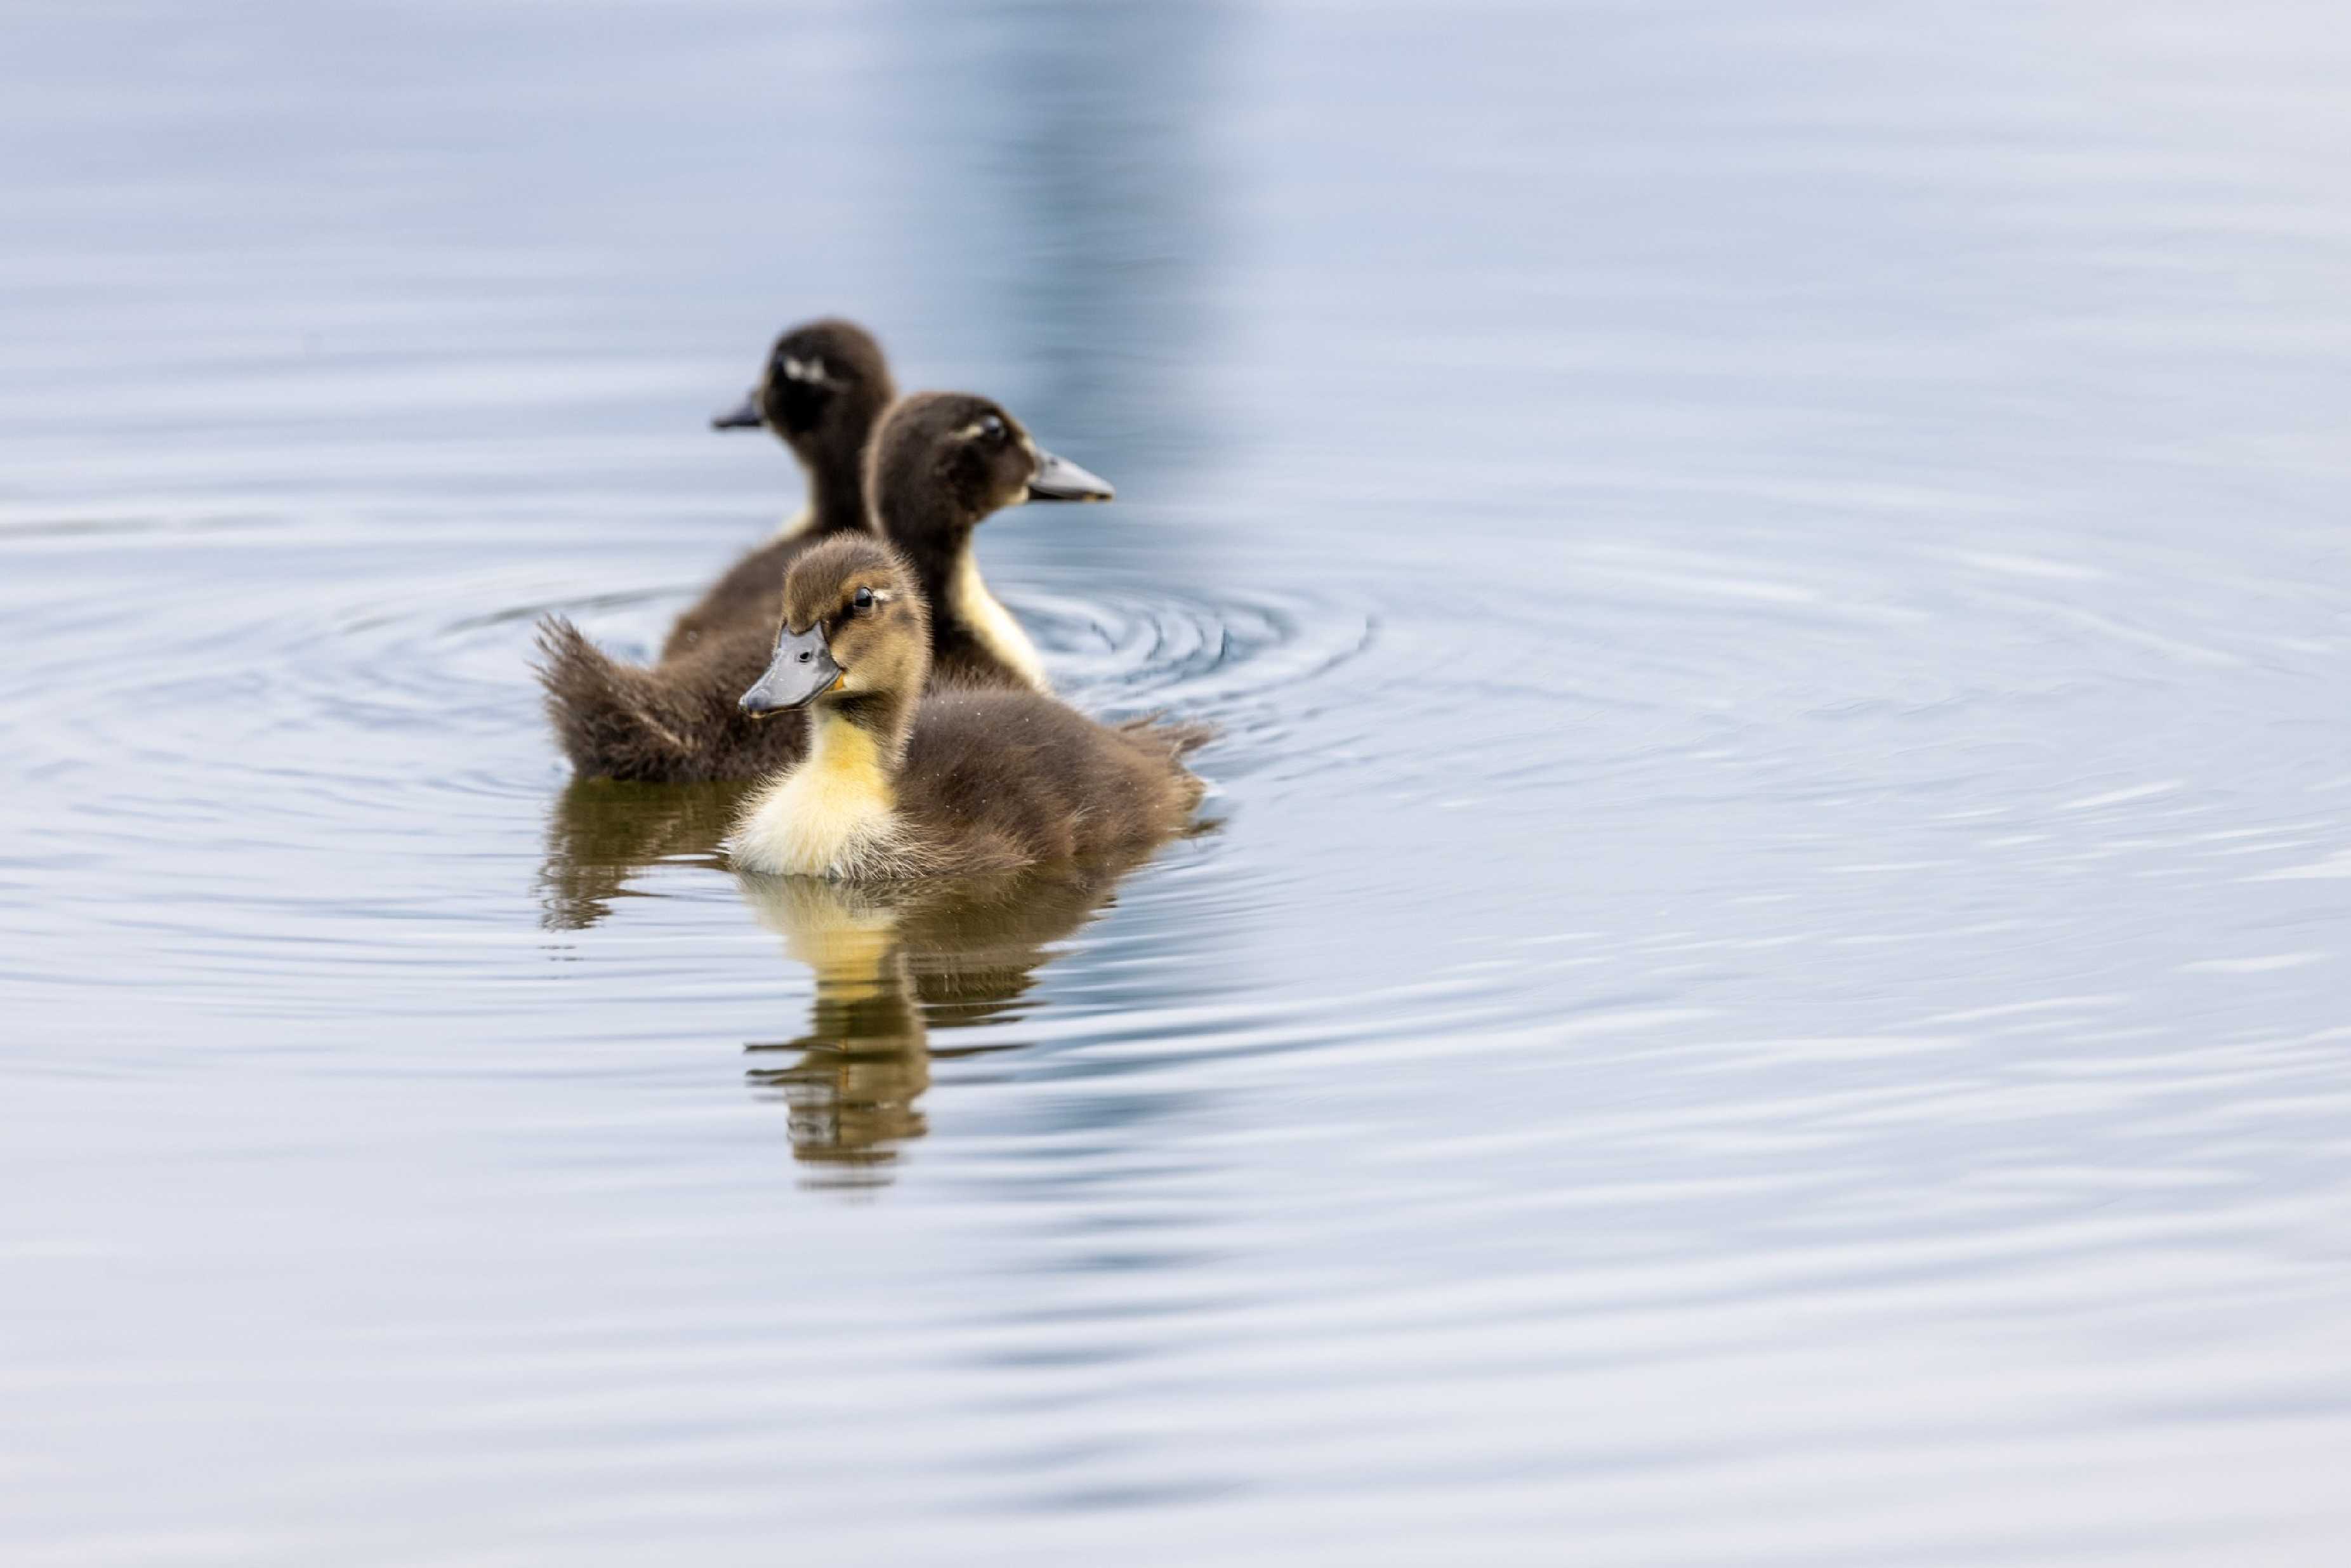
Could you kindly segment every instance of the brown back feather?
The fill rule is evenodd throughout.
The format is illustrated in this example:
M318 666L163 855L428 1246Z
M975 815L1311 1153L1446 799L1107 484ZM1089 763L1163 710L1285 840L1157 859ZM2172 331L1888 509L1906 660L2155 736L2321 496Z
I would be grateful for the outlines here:
M960 874L1101 857L1155 843L1180 831L1203 791L1203 784L1177 763L1176 743L1156 729L1101 727L1058 702L1027 690L933 687L921 704L897 782L901 819L939 871Z

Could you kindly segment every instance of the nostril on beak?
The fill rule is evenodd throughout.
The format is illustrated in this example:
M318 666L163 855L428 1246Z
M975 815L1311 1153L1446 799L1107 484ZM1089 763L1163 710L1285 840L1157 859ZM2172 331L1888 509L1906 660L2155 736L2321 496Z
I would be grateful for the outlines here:
M811 652L808 650L802 650L799 656L799 662L805 664L810 661Z

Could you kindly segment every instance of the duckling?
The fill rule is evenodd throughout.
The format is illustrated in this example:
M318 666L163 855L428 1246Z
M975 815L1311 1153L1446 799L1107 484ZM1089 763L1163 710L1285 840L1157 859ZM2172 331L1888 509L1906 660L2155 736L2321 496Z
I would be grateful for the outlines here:
M1178 760L1209 736L1204 727L1141 723L1105 728L1034 690L939 683L927 692L932 630L916 568L879 540L841 534L812 545L786 574L782 628L767 670L739 701L746 714L767 715L810 707L808 754L755 791L737 825L731 856L739 870L856 881L999 873L1115 854L1158 843L1184 829L1205 788Z
M929 620L941 678L1045 690L1041 662L1018 623L987 590L971 549L972 531L991 512L1025 501L1110 500L1113 487L1082 468L1041 448L1000 404L968 393L920 393L894 404L873 438L866 486L881 531L921 561L937 610ZM773 644L774 584L764 614L756 623L730 610L650 669L614 662L561 617L540 622L539 640L548 710L567 755L581 776L657 782L760 778L802 756L804 727L797 723L755 724L736 700L765 671ZM829 539L872 536L839 528L793 545L795 554Z
M768 429L788 446L804 471L808 502L771 539L737 562L676 622L662 648L661 660L667 663L720 628L750 622L765 635L786 567L804 545L832 531L863 531L868 528L863 457L870 436L896 394L883 352L872 335L853 322L830 317L796 326L777 339L760 380L737 408L711 420L714 430Z
M1076 465L1042 449L1018 422L991 400L965 392L913 393L892 409L874 438L869 458L869 481L883 534L912 567L931 616L932 665L936 677L968 685L1020 685L1044 695L1051 691L1036 648L1016 619L990 593L979 570L971 538L977 525L1000 509L1031 501L1071 502L1108 501L1115 494L1108 484Z

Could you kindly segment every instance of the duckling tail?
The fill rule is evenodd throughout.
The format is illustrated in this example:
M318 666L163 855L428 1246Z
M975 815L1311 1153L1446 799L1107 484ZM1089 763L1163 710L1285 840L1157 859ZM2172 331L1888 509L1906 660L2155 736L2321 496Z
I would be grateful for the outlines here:
M690 739L691 716L681 712L649 671L612 660L566 619L550 616L538 624L537 674L546 691L545 706L559 743L580 777L661 782L684 780L705 776L698 762L698 749Z
M1117 724L1118 732L1164 747L1170 759L1181 759L1217 737L1218 732L1216 726L1204 720L1169 720L1164 709Z

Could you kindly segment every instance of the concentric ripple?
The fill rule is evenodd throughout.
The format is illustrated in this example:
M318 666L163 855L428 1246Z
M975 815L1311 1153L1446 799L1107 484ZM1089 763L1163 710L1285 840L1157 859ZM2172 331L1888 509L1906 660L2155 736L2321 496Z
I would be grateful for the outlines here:
M1373 639L1376 620L1368 607L1341 600L1290 596L1204 595L1121 590L1113 586L1082 596L1013 592L1008 599L1047 653L1058 683L1081 706L1113 710L1162 706L1181 713L1215 715L1238 704L1265 699L1328 675L1364 651Z
M205 6L18 0L0 118L0 1531L6 1568L816 1561L1159 1564L2160 1565L2351 1562L2351 753L2344 298L2351 271L2350 37L2331 7L1790 5ZM1115 511L1008 517L980 541L989 576L1081 707L1212 721L1201 827L1148 859L934 899L738 878L719 852L737 791L571 787L527 672L534 620L559 610L626 658L790 502L786 454L704 428L788 317L840 308L879 325L907 384L977 384L1124 492Z

